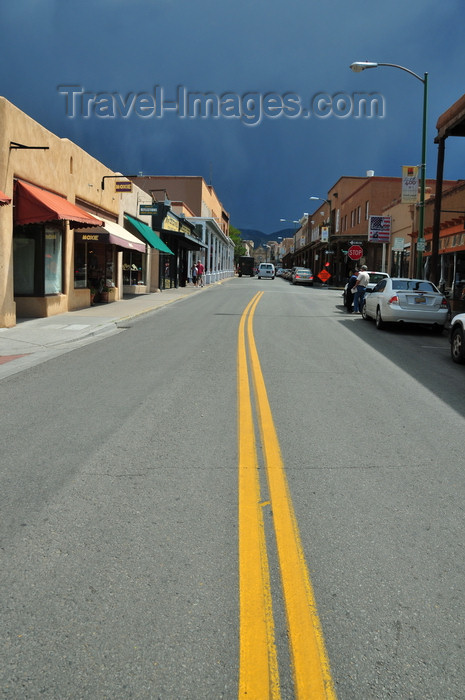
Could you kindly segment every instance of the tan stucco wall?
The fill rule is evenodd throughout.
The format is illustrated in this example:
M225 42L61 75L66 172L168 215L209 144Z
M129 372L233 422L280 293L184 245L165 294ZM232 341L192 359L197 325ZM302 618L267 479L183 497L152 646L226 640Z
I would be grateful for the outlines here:
M73 203L78 199L100 209L118 217L119 201L113 187L108 186L106 181L104 191L101 186L102 176L115 174L71 141L56 136L4 98L0 96L0 189L13 199L13 184L16 177L65 197ZM43 299L21 298L18 311L21 315L46 316L89 305L90 299L88 290L75 290L73 273L74 241L73 231L65 224L63 294L56 297L47 297ZM0 208L0 327L9 327L15 324L17 311L13 295L12 235L13 229L13 205L8 205ZM10 150L10 141L30 146L47 146L49 150Z

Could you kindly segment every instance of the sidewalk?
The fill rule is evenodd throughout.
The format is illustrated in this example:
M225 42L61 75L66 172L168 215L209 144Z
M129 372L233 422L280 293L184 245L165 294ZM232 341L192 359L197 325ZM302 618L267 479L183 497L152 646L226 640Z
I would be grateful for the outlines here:
M91 307L45 318L29 319L18 319L15 328L0 328L0 378L16 372L49 358L71 350L70 344L82 341L89 337L112 332L117 328L148 313L194 294L198 294L214 287L222 282L217 282L202 288L195 287L191 284L175 289L168 289L161 292L134 296L110 303L98 304Z

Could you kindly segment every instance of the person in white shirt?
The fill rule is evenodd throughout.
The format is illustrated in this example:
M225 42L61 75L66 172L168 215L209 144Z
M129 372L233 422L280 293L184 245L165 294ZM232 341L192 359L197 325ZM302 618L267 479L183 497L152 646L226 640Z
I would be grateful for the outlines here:
M362 265L356 282L354 286L354 313L361 313L363 299L365 294L367 285L369 282L369 276L366 265Z

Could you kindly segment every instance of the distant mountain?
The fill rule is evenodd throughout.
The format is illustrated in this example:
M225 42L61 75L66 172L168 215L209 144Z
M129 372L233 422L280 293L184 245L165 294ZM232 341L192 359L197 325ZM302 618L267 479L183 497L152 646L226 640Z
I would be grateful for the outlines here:
M273 241L277 241L279 237L285 238L286 237L292 237L296 230L292 228L285 228L267 235L262 231L251 229L240 229L242 240L251 240L254 242L255 248L257 248L271 240Z

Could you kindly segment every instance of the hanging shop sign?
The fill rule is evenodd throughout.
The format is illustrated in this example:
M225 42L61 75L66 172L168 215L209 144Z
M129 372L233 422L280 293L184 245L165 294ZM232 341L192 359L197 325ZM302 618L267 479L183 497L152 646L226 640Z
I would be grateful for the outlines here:
M139 215L144 215L151 214L155 215L159 213L158 205L153 203L154 204L140 204L139 207Z
M168 213L165 217L162 224L162 228L165 230L174 231L178 232L179 230L179 223L178 219L174 216L172 214Z
M128 181L121 181L115 180L115 192L132 192L132 182Z

